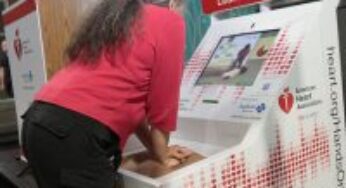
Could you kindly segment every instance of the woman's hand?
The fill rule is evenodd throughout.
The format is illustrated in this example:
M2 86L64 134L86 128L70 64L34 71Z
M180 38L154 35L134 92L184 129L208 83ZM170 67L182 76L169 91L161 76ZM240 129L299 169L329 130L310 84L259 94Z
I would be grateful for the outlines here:
M162 131L153 127L150 127L147 123L143 123L136 132L137 136L150 153L152 154L154 158L162 164L169 168L177 166L183 163L192 153L189 149L178 145L168 146L169 138L169 134Z
M164 165L169 168L172 168L177 166L183 163L191 156L192 152L192 151L184 147L176 145L169 147L168 152L167 159L164 160Z
M184 147L176 145L174 145L169 147L168 157L170 157L175 158L181 161L185 161L192 153L192 151Z
M168 157L168 158L164 160L163 165L167 167L168 168L173 168L181 164L181 161L175 158Z

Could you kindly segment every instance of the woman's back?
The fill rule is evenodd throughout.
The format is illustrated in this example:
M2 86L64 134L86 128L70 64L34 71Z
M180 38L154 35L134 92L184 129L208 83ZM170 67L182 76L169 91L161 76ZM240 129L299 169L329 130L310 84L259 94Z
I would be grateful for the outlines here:
M78 58L73 61L65 68L56 74L43 88L36 96L36 100L50 103L58 105L90 117L106 125L113 131L119 135L122 147L129 136L143 120L147 115L150 122L163 129L169 131L175 128L176 114L178 96L178 92L170 93L173 91L179 91L180 76L182 71L184 43L184 26L183 19L175 13L165 8L161 8L153 5L144 5L143 9L133 27L131 37L127 42L123 43L116 48L115 53L107 52L103 49L100 56L97 60L97 64L85 64L82 59Z

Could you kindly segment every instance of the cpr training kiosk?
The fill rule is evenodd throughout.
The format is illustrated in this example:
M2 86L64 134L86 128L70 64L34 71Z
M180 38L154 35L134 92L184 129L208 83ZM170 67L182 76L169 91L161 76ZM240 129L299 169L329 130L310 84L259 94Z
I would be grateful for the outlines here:
M153 178L122 168L120 170L122 186L126 188L138 187L143 188L210 188L215 187L236 188L300 187L311 188L346 188L345 172L346 166L345 158L346 152L345 129L339 37L336 12L340 0L325 0L237 18L220 20L212 15L211 26L185 69L182 82L178 129L170 143L185 146L205 157L197 162L159 177ZM10 41L21 41L22 52L9 42L9 55L15 88L16 106L20 126L19 115L23 113L29 105L35 92L48 79L49 59L53 53L48 51L55 41L52 33L43 31L49 29L40 16L49 12L41 3L48 2L52 5L61 1L39 1L39 7L33 0L22 0L5 12L6 37ZM145 148L133 137L126 146L125 157L140 152ZM22 13L13 15L17 10ZM49 34L52 40L45 36Z
M326 0L232 19L218 20L214 17L207 33L185 69L181 91L178 131L174 135L171 143L185 146L203 155L205 159L178 170L157 178L151 178L121 168L124 187L210 188L215 187L239 188L298 187L324 188L329 187L342 188L346 186L345 173L345 161L346 149L341 68L336 11L339 1L335 0ZM134 138L127 146L126 153L131 155L144 149Z

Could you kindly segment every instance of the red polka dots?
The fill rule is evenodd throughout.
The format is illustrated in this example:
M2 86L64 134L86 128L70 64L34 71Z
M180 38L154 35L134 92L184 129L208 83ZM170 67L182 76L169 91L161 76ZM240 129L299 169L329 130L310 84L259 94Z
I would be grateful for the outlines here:
M329 142L328 132L321 125L315 124L312 135L309 136L305 135L303 128L300 126L298 143L291 141L288 146L284 148L279 130L276 131L276 140L274 145L269 151L269 158L267 163L257 169L250 172L247 167L252 165L248 162L247 162L245 153L235 154L229 156L218 163L210 165L208 169L202 169L199 174L199 178L195 178L191 175L184 179L184 188L193 188L206 187L211 188L215 187L228 188L289 188L300 183L302 188L307 180L315 178L319 171L323 171L323 169L329 169L330 165Z
M283 32L276 43L270 49L268 53L268 56L264 64L263 70L263 75L266 76L274 76L287 75L292 65L298 54L300 46L301 46L302 40L298 42L296 47L292 50L290 50L290 49L287 37L288 37L287 33L287 29L283 31Z

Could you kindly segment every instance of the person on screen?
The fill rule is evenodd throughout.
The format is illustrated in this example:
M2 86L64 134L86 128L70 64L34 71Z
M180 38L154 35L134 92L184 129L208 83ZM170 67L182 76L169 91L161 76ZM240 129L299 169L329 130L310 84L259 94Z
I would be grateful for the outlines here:
M232 62L230 67L222 74L222 78L224 79L228 79L233 78L237 76L246 72L247 70L246 66L245 65L245 60L246 58L249 54L251 49L251 45L250 44L246 44L238 53L236 59Z
M115 183L114 173L118 168L121 162L122 151L130 135L135 134L155 159L161 164L169 168L177 166L191 154L181 147L168 147L170 133L176 129L180 82L183 68L185 38L184 19L174 9L176 5L168 7L160 7L151 3L145 3L140 0L102 0L85 20L72 38L66 50L67 62L65 67L61 70L36 94L34 102L23 116L23 152L27 159L40 188L60 188L64 187L85 188L113 188ZM112 166L110 160L113 159Z

